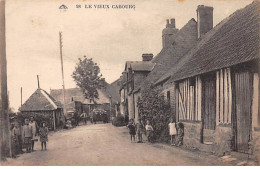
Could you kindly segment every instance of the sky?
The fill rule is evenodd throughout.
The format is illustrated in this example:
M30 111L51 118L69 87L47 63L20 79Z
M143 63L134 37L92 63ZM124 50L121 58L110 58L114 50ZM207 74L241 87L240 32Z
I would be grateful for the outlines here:
M102 75L109 84L119 78L124 68L125 61L130 61L141 60L142 53L149 53L158 54L162 48L162 31L166 24L166 19L175 18L177 28L180 29L192 18L196 19L196 10L198 5L205 5L214 7L213 16L214 26L222 20L237 10L244 7L252 2L252 0L108 0L11 0L6 0L6 39L7 71L10 106L17 111L21 104L21 96L20 91L22 86L23 90L23 104L37 88L37 75L39 75L40 81L40 87L48 92L52 89L58 89L62 88L61 68L59 45L59 32L61 31L63 35L63 52L64 66L65 88L71 88L76 87L71 75L79 58L85 55L89 58L92 58L100 67ZM112 8L112 5L134 5L135 9L118 9ZM96 9L93 5L109 5L110 9L104 8L100 8ZM63 4L67 6L68 10L58 9ZM92 5L92 8L85 8L85 5ZM77 5L81 5L81 8L76 8Z

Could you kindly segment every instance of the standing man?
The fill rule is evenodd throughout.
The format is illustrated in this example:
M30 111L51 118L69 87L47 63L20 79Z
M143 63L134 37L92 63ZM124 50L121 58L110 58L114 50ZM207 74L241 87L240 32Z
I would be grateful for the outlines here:
M23 153L22 148L22 133L21 129L22 131L21 127L22 127L19 122L17 118L15 118L14 126L16 131L14 132L16 132L17 140L17 144L18 148L17 146L18 151L17 149L18 154L22 154Z
M32 144L31 145L33 133L32 128L29 124L29 120L27 117L25 120L25 125L23 126L22 135L24 143L26 147L26 152L29 153L31 152Z
M78 113L76 112L74 112L75 127L76 126L78 126Z
M31 116L30 119L29 126L31 126L32 130L32 135L31 148L33 152L34 150L34 143L37 132L37 130L38 126L36 121L35 121L33 116Z
M83 119L83 122L86 126L87 122L87 114L85 113L83 113L79 116Z

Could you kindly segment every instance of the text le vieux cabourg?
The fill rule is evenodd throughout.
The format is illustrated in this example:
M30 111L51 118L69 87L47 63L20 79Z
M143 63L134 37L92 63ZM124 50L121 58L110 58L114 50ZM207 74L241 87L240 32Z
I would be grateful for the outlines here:
M118 5L103 4L87 4L81 5L83 4L77 4L76 7L77 8L93 9L135 9L135 5L120 5L116 4Z

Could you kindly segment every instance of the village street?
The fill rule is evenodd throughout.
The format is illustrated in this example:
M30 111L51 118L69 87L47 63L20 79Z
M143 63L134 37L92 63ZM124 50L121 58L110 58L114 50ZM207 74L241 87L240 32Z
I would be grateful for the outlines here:
M127 127L122 127L118 128L113 126L110 124L98 124L94 125L79 126L73 129L56 132L49 134L48 151L40 151L40 143L36 141L36 151L32 153L26 153L15 159L9 159L2 165L64 165L62 166L69 165L124 165L226 165L228 164L223 164L221 160L215 156L205 154L197 152L192 152L162 144L132 143L129 140Z

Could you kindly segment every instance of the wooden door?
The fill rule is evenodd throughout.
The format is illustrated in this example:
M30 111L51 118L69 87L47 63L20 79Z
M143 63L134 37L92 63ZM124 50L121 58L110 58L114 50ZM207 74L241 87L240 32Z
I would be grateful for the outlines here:
M215 130L216 124L216 80L214 76L210 76L206 78L204 78L203 83L203 104L202 102L203 110L203 115L202 113L203 119L203 129L214 130Z
M251 122L251 115L252 95L253 84L252 81L252 74L248 72L238 72L240 73L235 73L235 112L236 117L235 120L236 125L235 138L235 146L238 152L242 152L247 153L249 147L248 143L250 140L252 123Z

